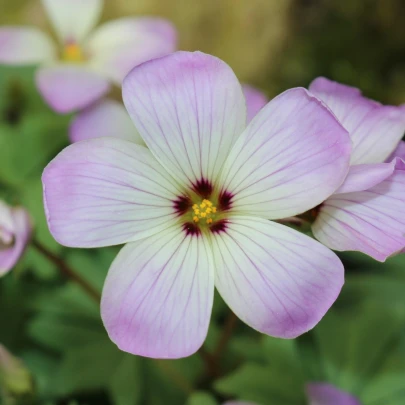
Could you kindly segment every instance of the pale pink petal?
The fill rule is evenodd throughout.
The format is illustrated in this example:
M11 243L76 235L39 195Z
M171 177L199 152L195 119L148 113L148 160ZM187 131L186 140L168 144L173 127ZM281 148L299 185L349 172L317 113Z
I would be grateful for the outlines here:
M323 104L304 89L297 88L286 91L274 99L261 110L248 126L246 130L236 143L225 163L221 183L223 187L232 197L231 203L234 210L247 215L263 216L272 220L296 215L308 210L322 202L341 185L348 171L351 146L348 134L335 118Z
M178 358L191 355L199 349L206 337L212 308L214 287L214 275L211 250L207 238L187 235L180 226L175 226L158 234L134 243L127 244L121 251L111 266L105 283L101 305L101 313L104 324L111 339L121 350L134 354L156 358Z
M38 70L36 76L36 82L38 89L47 103L56 111L60 113L67 113L84 108L99 99L109 91L110 85L107 79L94 72L83 67L71 65L58 65L60 66L43 67Z
M142 137L152 152L175 178L186 186L191 186L203 180L214 182L235 140L244 129L246 117L245 101L240 84L230 67L215 57L198 52L177 52L168 56L148 62L134 69L126 78L123 85L123 99L129 113Z
M338 389L334 386L330 384L324 383L311 383L306 386L307 395L309 400L309 405L361 405L360 401L350 394Z
M247 122L249 123L256 115L269 101L267 97L264 93L257 89L249 85L245 84L242 87L245 96L247 109Z
M398 145L397 147L392 154L387 160L388 161L390 161L396 157L400 158L404 160L405 160L405 141L401 141ZM405 114L405 111L404 112Z
M349 172L344 182L338 190L336 190L334 194L339 194L366 190L380 183L392 174L395 168L395 160L390 163L368 164L356 165L350 166Z
M33 64L40 63L52 60L55 56L55 47L52 41L48 36L38 29L33 27L2 26L4 27L0 27L0 64L13 64L17 65L24 64Z
M103 0L41 0L46 10L54 28L59 38L62 43L71 42L79 42L83 40L89 32L93 29L101 15L103 4Z
M334 82L322 77L314 80L309 87L310 91L325 102L349 132L353 143L353 150L351 160L352 164L358 164L377 163L384 162L393 151L405 132L405 111L403 107L385 106L362 96L360 90Z
M118 244L139 239L164 229L173 222L177 215L174 206L176 198L181 194L173 180L167 175L165 171L153 157L148 149L135 143L113 138L98 138L78 142L69 146L56 157L45 169L42 177L44 188L44 200L48 223L51 233L58 242L64 245L74 247L94 247Z
M397 168L393 174L385 180L368 190L344 194L334 195L322 204L317 218L312 227L313 233L318 240L330 248L339 251L360 251L380 261L384 261L390 256L396 253L405 247L405 166L402 170Z
M166 55L175 51L177 46L177 32L173 26L169 21L159 18L146 17L136 18L127 17L108 22L100 26L89 39L85 47L87 52L90 56L92 65L108 76L116 82L120 84L128 72L137 65L152 59Z
M344 282L344 272L343 265L335 254L325 247L311 238L285 226L259 218L249 217L233 217L227 223L225 231L213 233L212 238L216 276L215 284L220 294L234 312L246 323L256 330L275 337L294 338L311 329L319 322L336 299Z
M2 276L12 269L23 254L31 235L32 227L29 215L25 209L18 207L15 208L7 206L4 202L0 201L0 277Z
M134 142L143 145L143 141L131 120L124 106L117 101L105 99L98 102L88 107L79 113L73 120L70 126L69 132L69 136L72 143L83 140L101 137L115 137Z

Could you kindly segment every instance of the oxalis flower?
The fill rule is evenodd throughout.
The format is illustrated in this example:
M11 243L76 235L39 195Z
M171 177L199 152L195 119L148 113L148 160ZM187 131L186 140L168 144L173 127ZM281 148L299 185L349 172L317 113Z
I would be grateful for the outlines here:
M176 358L192 354L201 346L207 333L213 300L214 284L227 303L240 318L255 329L273 336L293 338L311 329L322 317L335 300L344 282L344 269L336 255L318 242L289 228L269 220L295 215L319 204L341 184L347 173L351 147L348 134L321 102L303 88L289 90L271 101L246 128L246 105L241 87L230 67L217 58L201 53L178 52L146 63L132 70L123 82L123 98L130 116L148 148L118 138L99 138L78 142L65 149L48 165L43 174L44 196L48 225L54 237L62 244L74 247L96 247L127 243L112 264L104 287L101 308L102 318L111 339L124 351L151 357Z
M82 140L103 137L117 137L143 145L145 145L141 137L132 122L125 108L120 102L110 99L103 99L86 108L75 116L69 128L69 138L72 143ZM266 97L263 93L251 86L243 84L242 89L246 99L247 115L247 122L249 122L268 101Z
M0 277L10 271L15 265L23 253L30 238L32 228L29 215L26 210L20 207L10 207L4 202L0 200Z
M37 87L48 104L57 112L65 113L84 108L102 96L109 90L111 82L121 85L121 81L134 66L147 60L173 52L176 47L176 33L173 27L168 21L158 18L147 17L135 18L127 17L105 23L91 33L100 16L103 4L103 0L42 0L43 5L57 34L59 42L56 47L51 38L35 27L8 26L0 28L0 63L14 64L34 64L39 63L43 66L37 71L36 78Z
M306 390L308 401L308 405L361 405L357 398L346 392L341 390L330 384L324 383L311 383L306 385ZM226 403L222 405L258 405L251 402L241 401L231 401Z
M353 250L362 252L380 261L384 261L388 257L401 251L405 246L405 169L403 145L399 143L405 131L405 107L384 106L372 100L363 97L358 89L336 83L323 78L318 78L310 85L310 91L324 101L350 133L353 144L350 170L344 183L334 194L313 211L314 221L312 228L315 237L325 245L337 251ZM388 162L385 162L397 146L399 146Z

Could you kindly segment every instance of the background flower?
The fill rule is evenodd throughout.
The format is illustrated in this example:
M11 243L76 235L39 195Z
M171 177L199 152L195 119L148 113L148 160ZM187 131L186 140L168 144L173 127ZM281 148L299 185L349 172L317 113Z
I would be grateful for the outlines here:
M39 63L43 66L37 71L36 82L39 90L49 105L58 112L65 113L84 108L108 92L111 81L119 85L129 70L138 64L153 58L175 51L177 39L175 29L168 21L151 17L125 18L108 22L93 31L95 25L100 16L103 4L103 0L43 0L42 3L51 21L58 38L57 47L50 38L37 28L31 27L8 26L0 28L0 63L17 64L30 64Z
M26 210L20 207L10 207L4 202L0 200L0 277L5 274L13 268L23 253L30 238L32 228L29 216Z
M350 171L345 181L335 194L318 207L312 227L315 237L327 246L335 250L357 250L370 255L378 260L384 261L390 256L401 251L405 246L405 168L401 160L395 158L389 163L384 163L398 145L405 131L405 111L403 107L384 106L376 102L363 97L358 89L336 83L323 78L318 78L310 86L310 91L322 99L331 109L349 132L353 143Z

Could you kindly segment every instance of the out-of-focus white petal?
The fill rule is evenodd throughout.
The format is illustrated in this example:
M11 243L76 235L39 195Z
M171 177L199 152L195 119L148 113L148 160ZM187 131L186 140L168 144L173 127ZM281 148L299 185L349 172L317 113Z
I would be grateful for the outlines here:
M117 101L105 99L94 104L81 111L73 120L70 126L69 132L69 136L72 143L83 140L102 137L115 137L134 142L141 145L145 145L143 141L131 120L124 106Z
M83 40L96 24L100 17L103 5L103 0L41 0L46 10L54 28L59 38L62 43L79 42Z
M133 68L143 62L166 55L175 51L177 44L177 34L175 29L169 21L159 18L146 17L136 18L127 17L121 19L110 21L100 26L89 39L85 46L86 51L90 57L90 63L94 68L99 70L120 85L127 73Z
M47 103L56 111L60 113L69 113L86 107L100 98L108 92L110 88L110 84L106 78L82 66L70 65L56 65L58 66L42 67L36 72L36 82L38 89Z
M24 64L35 64L49 61L54 59L56 55L56 48L52 41L48 36L38 29L34 27L3 26L5 27L0 27L0 64L13 64L17 65Z

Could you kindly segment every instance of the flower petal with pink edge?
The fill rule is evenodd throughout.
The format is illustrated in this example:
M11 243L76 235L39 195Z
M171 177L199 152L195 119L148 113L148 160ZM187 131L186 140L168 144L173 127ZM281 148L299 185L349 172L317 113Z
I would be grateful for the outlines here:
M249 217L233 217L227 222L225 231L212 234L212 242L216 272L215 285L222 297L238 317L254 329L272 336L284 338L294 338L313 328L322 318L336 299L344 282L344 268L338 257L331 251L311 238L285 226L259 218Z
M390 163L369 164L355 165L351 166L348 174L344 182L338 190L336 190L334 194L340 194L366 190L380 183L391 175L395 168L395 160Z
M249 85L245 84L242 87L245 96L247 109L247 123L249 123L256 115L269 101L267 97L264 93L257 89Z
M43 67L38 70L36 74L36 82L38 89L47 103L58 113L69 113L86 107L100 98L109 91L110 85L107 79L92 71L86 68L72 65L59 65L50 67Z
M10 207L0 200L0 277L2 276L12 269L23 254L31 236L32 228L30 217L26 210L20 207Z
M241 87L235 75L229 66L216 57L198 52L177 52L168 56L148 62L132 70L123 82L123 99L129 113L139 132L152 152L173 176L184 185L189 187L202 179L214 182L218 175L225 159L235 140L242 132L245 126L246 116L245 101Z
M4 26L6 27L0 27L0 64L12 64L19 65L40 63L50 61L54 59L56 54L56 49L51 39L44 33L37 28L31 27Z
M89 53L92 66L108 76L117 83L120 84L129 71L138 65L149 60L169 54L175 51L177 46L177 33L174 27L169 21L159 18L148 17L136 18L132 18L128 17L108 22L100 26L91 36L85 46L87 52Z
M294 88L283 93L268 103L256 116L236 143L224 165L221 180L222 188L233 196L231 203L234 210L245 215L261 216L272 220L296 215L308 210L322 202L340 186L345 178L349 168L351 145L347 132L330 112L319 100L302 88Z
M384 162L393 151L404 134L405 130L405 111L403 107L388 106L384 106L379 103L362 96L360 90L334 82L322 77L314 80L309 87L310 91L326 103L342 124L349 131L353 144L353 150L351 160L351 164L358 164L379 163Z
M309 400L309 405L361 405L360 401L350 394L341 390L330 384L324 383L311 383L306 386L307 395Z
M134 243L127 244L120 252L110 268L104 287L101 305L101 313L104 324L111 339L121 350L134 354L156 358L177 358L189 356L200 348L207 334L213 301L214 283L214 271L212 261L212 254L207 238L187 235L180 226L174 226L158 234Z
M322 204L318 215L312 226L314 236L322 243L332 249L339 251L360 251L380 261L384 261L389 257L405 247L405 167L398 165L393 174L377 185L367 190L351 193L334 195Z
M81 42L94 27L99 19L102 11L103 4L103 0L41 0L44 7L60 40L62 43L71 42Z
M94 104L81 111L73 120L69 129L69 136L72 143L82 140L103 137L115 137L134 142L141 145L145 145L143 141L131 120L124 106L117 101L105 99Z
M176 217L174 202L181 193L177 188L176 184L153 157L148 149L135 143L113 138L97 138L72 144L63 151L45 168L42 178L44 189L44 201L49 229L56 240L63 245L73 247L96 247L114 245L136 240L158 232L172 224Z

